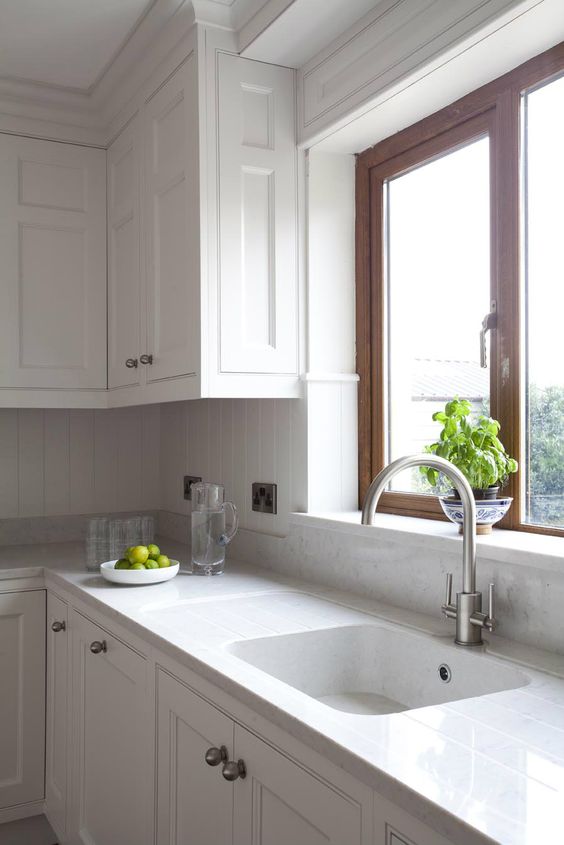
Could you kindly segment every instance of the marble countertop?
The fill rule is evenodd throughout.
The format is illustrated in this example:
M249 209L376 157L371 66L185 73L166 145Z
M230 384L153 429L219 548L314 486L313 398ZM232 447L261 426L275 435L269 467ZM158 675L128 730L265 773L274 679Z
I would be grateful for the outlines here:
M437 638L456 653L449 622L289 577L231 560L222 578L200 578L181 574L167 583L140 588L111 586L98 575L84 571L84 547L78 543L0 547L0 580L45 575L46 583L66 590L198 673L419 818L458 845L491 842L520 845L560 841L564 822L564 657L540 651L493 636L477 658L518 662L530 683L518 689L384 716L357 715L336 711L242 661L224 648L231 642L272 635L355 624L397 625ZM171 557L186 561L187 548L167 540L162 543Z

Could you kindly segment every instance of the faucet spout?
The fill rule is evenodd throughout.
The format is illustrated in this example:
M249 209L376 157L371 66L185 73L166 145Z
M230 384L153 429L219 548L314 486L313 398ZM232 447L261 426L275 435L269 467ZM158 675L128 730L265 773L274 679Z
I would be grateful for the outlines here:
M467 480L457 467L444 458L429 454L400 457L383 469L373 480L367 492L362 509L362 525L373 525L377 506L381 495L393 477L407 469L421 466L430 467L444 474L450 480L460 497L463 510L463 557L462 590L457 596L456 606L451 605L450 594L450 587L452 576L447 576L447 600L443 608L445 616L456 619L457 625L456 643L463 645L482 645L481 630L484 626L489 630L493 630L495 623L493 616L493 585L490 585L490 614L483 614L481 610L482 594L476 591L476 510L474 496Z

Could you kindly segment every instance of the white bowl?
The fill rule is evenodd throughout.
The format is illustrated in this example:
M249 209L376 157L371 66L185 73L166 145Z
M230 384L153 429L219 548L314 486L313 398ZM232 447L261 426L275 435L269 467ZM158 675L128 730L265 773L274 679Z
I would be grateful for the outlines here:
M117 560L104 562L100 566L100 571L102 575L107 581L118 584L142 586L143 585L154 584L172 579L178 574L180 565L178 561L171 560L171 567L145 570L132 570L122 569L116 570L114 567Z

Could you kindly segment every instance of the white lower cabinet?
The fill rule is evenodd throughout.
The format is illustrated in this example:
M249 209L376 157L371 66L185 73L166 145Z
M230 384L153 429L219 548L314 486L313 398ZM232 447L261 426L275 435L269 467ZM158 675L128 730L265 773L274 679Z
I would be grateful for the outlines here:
M352 797L344 794L331 784L321 779L240 726L235 725L235 759L243 761L246 768L246 778L235 781L234 845L321 845L326 842L335 845L359 845L363 844L362 805Z
M152 842L151 774L152 770L152 718L149 703L147 659L76 611L70 611L72 732L71 781L67 841L75 845L147 845Z
M49 821L61 837L65 836L66 829L68 752L69 748L67 737L70 711L68 697L68 657L69 653L68 620L68 604L55 594L49 593L47 599L47 681L46 758L45 785L46 805L48 809Z
M233 787L221 777L220 767L211 767L205 763L205 755L208 748L225 746L228 750L233 747L233 721L168 674L159 669L157 686L157 845L232 845Z
M435 831L399 808L399 807L375 793L374 798L374 845L454 845Z
M214 704L216 693L209 687L204 698L196 677L191 672L189 684L158 665L159 655L148 650L147 657L118 637L108 632L105 621L95 624L56 595L48 595L48 624L46 813L63 845L323 845L452 845L434 831L294 739L247 713L260 738ZM0 697L0 810L9 801L31 801L42 797L43 777L42 736L43 714L44 593L36 592L0 596L0 644L0 669L11 690L18 690L19 666L27 666L21 710L28 729L24 747L17 748L17 697ZM19 764L23 758L24 784L11 783ZM218 690L222 707L227 709L230 701Z
M360 845L364 843L362 827L363 808L359 802L336 789L237 724L170 675L159 669L157 687L158 758L157 793L158 845L301 845ZM205 763L207 749L223 749L232 765L242 760L246 773L229 782L223 775L223 762L213 767Z
M44 796L45 685L45 590L0 594L0 821L4 810L20 804L21 816L26 814L24 805L42 801Z

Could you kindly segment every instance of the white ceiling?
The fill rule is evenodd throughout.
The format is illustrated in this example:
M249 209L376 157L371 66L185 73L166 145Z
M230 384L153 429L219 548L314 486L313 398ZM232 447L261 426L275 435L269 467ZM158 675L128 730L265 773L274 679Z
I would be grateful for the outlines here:
M0 0L0 77L43 83L87 91L93 86L156 0Z

